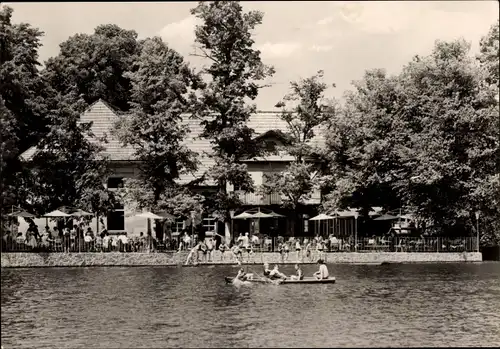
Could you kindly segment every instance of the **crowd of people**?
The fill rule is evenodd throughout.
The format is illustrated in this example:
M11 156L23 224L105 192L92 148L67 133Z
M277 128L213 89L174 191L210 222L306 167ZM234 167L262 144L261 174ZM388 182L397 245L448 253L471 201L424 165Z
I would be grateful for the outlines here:
M325 252L346 251L352 251L354 246L352 237L343 238L337 237L332 234L327 237L320 236L299 238L292 237L286 238L279 236L275 238L259 234L240 233L231 241L227 243L222 235L215 233L200 239L198 235L191 235L185 230L178 235L166 235L163 239L148 233L141 232L137 235L130 235L125 232L111 234L104 228L96 235L91 227L81 222L70 226L57 227L50 228L46 226L44 230L40 232L35 224L31 223L25 234L19 233L5 233L2 238L2 251L36 251L59 252L141 252L186 251L190 253L185 263L212 262L216 259L223 261L228 258L234 258L242 263L244 257L249 261L256 252L278 252L282 262L294 261L299 262L311 262L318 259L325 259ZM404 237L397 238L397 242L389 237L373 237L358 241L358 250L371 250L378 249L386 251L402 252L438 250L445 251L454 251L465 250L466 246L462 241L456 242L450 240L446 242L442 239L439 248L437 238L429 239L419 238L406 241Z

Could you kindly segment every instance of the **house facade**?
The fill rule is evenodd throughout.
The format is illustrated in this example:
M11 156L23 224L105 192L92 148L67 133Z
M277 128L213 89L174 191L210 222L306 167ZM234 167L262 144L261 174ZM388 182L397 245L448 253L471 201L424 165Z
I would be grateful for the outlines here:
M235 220L231 225L217 222L214 218L207 214L202 217L202 223L204 231L214 231L229 238L231 234L231 226L235 233L250 231L269 234L271 230L278 231L282 235L286 235L290 232L293 216L300 217L298 224L300 232L306 235L312 234L313 225L308 223L308 218L316 214L321 198L320 191L316 190L306 204L304 211L298 214L288 211L282 207L282 198L279 194L261 195L254 193L239 192L243 205L234 215L250 208L264 207L286 216L280 219L262 220L260 222ZM108 156L112 173L108 178L104 179L105 185L111 190L119 188L123 183L123 178L137 178L140 174L137 161L134 157L134 150L132 146L123 146L111 133L115 121L122 116L104 101L100 100L90 106L80 117L80 122L92 122L92 132L96 137L93 141L105 137L107 142L102 143L104 155ZM147 231L147 219L139 218L127 206L119 206L106 217L96 218L91 224L101 230L103 224L110 233L116 233L125 231L129 234L136 234ZM208 140L197 138L203 129L198 120L186 117L183 122L187 123L191 132L186 140L187 145L198 154L201 163L196 173L183 175L180 179L180 183L187 183L201 176L212 164L212 160L205 154L211 152L211 147ZM266 174L284 170L287 165L293 158L284 152L273 155L247 160L248 171L253 180L256 187L260 186L266 179ZM277 112L259 112L251 116L248 125L255 130L257 136L279 144L280 140L275 131L285 132L287 128L286 122L280 119ZM178 220L172 224L171 231L174 236L190 225L189 221ZM322 130L317 130L315 138L311 141L316 145L321 146L325 143ZM215 184L207 181L201 184L201 189L215 190ZM32 148L21 155L25 160L29 160L36 150ZM36 221L40 228L46 225L45 219ZM228 191L239 191L228 183Z

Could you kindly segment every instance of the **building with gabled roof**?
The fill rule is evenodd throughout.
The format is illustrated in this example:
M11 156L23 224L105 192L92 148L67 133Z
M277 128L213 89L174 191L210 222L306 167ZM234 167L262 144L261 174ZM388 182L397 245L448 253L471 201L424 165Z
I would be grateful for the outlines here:
M134 156L135 150L131 145L124 146L111 133L115 123L119 118L128 116L115 110L103 100L98 100L87 108L80 116L79 122L92 123L91 130L94 136L90 141L97 142L103 138L107 141L99 143L104 147L103 154L108 157L113 174L105 181L109 189L118 188L123 178L133 178L139 175L138 163ZM189 125L190 132L186 140L186 145L199 156L200 164L196 173L185 174L178 180L182 183L188 183L202 176L213 164L213 160L207 155L212 151L209 141L199 137L202 130L202 126L199 121L187 115L182 121ZM280 133L287 130L287 123L279 118L279 112L257 112L251 116L247 126L255 130L257 137L265 138L276 143L280 143ZM245 160L248 166L248 170L256 186L260 185L264 179L264 174L283 170L293 158L284 152L280 154ZM132 233L146 230L146 220L127 215L127 208L125 207L109 214L105 223L108 231L113 232L125 231ZM281 196L277 194L260 196L254 193L240 193L245 208L266 206L286 214L281 207ZM310 207L305 217L314 215L320 200L320 193L318 189L307 203ZM219 224L212 218L207 216L202 220L206 230L215 231L223 229L223 225ZM316 130L312 144L318 146L324 146L323 130ZM251 228L248 221L240 221L236 223L236 230L247 231ZM31 159L37 149L33 146L20 156L25 160ZM172 232L177 233L186 226L186 222L180 221L174 224ZM288 231L290 221L286 218L283 222L279 222L277 229ZM206 179L199 185L206 189L211 187L215 188L214 183ZM263 228L269 224L263 223L263 227L253 227L264 234ZM235 190L229 183L228 190ZM307 234L307 222L304 226Z

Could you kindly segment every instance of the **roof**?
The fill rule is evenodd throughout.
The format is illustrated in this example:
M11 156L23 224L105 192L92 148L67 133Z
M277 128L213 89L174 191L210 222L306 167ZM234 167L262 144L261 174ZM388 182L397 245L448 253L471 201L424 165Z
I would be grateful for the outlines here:
M102 100L98 100L87 108L80 117L79 122L92 122L91 130L96 138L101 138L106 135L107 143L100 143L104 148L103 154L108 156L111 161L130 161L135 160L134 153L134 148L130 145L124 146L115 138L111 134L114 123L119 117L127 117L120 114ZM192 175L185 175L180 178L183 183L199 177L214 163L205 153L211 153L211 148L209 140L199 138L202 128L200 121L186 116L182 121L189 125L190 133L186 142L190 149L199 155L199 159L201 163L196 174ZM258 112L251 115L247 125L255 130L257 136L263 135L272 130L287 131L287 126L286 122L279 118L279 112ZM264 161L290 161L291 157L284 154L270 156L257 160ZM312 145L323 146L324 142L323 132L317 128L314 137L311 142ZM31 159L37 149L33 147L23 153L21 156L25 161Z

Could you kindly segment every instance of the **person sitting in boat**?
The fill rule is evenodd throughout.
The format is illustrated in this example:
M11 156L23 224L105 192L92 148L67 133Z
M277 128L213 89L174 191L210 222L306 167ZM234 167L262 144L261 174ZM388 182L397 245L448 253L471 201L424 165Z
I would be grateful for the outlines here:
M241 281L246 281L247 279L247 274L245 273L243 268L240 268L236 277L234 278L237 279Z
M246 273L243 268L240 268L236 277L234 278L241 281L245 281L252 280L253 278L253 274L251 273Z
M283 279L283 280L287 278L287 276L279 271L279 266L276 264L271 272L270 271L269 278L272 279Z
M295 266L296 274L290 276L290 279L295 280L303 280L303 273L299 265L300 264L295 264Z
M271 271L271 269L269 267L269 263L265 262L263 266L263 275L266 277L270 277Z
M327 267L322 259L319 259L317 263L319 264L319 270L312 275L318 280L327 279L329 278L329 273Z

